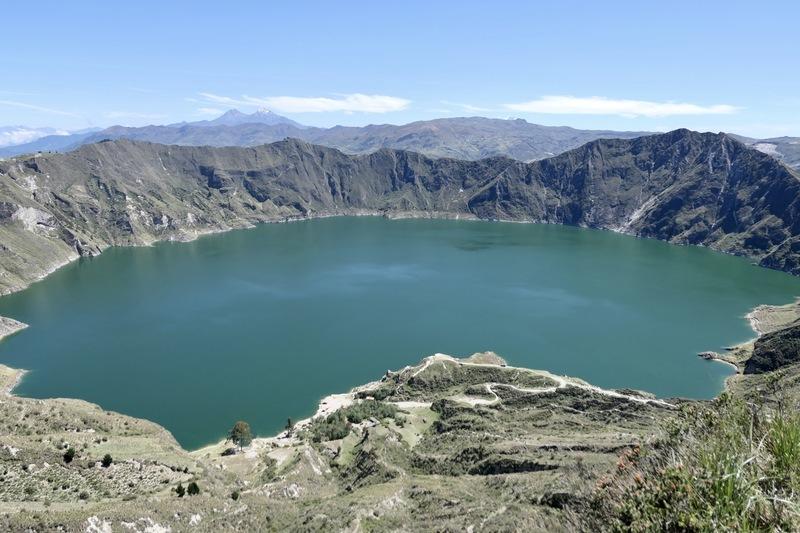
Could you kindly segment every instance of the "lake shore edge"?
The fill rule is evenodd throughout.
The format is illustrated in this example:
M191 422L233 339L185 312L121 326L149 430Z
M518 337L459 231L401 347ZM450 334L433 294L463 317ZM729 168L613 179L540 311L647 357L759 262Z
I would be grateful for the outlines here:
M745 316L757 337L731 347L727 355L714 352L702 352L697 355L707 360L723 363L732 367L737 371L725 379L724 384L717 397L731 388L735 380L743 375L743 364L752 352L753 342L762 334L778 329L800 318L800 297L793 302L782 305L758 305ZM310 426L313 421L326 417L341 409L353 404L356 400L357 394L374 389L380 384L380 379L352 387L348 392L330 394L321 398L313 415L295 422L292 429L301 429ZM15 388L20 384L28 370L9 367L0 363L0 393L21 398L14 393ZM258 446L271 445L284 446L292 441L292 431L284 430L274 435L254 438ZM189 450L178 443L182 451L194 455L223 450L228 447L229 440L224 439ZM541 373L555 376L546 370L512 366L507 365L504 360L492 352L485 352L498 360L483 364L524 372ZM556 379L566 379L573 383L582 383L597 392L606 393L632 399L631 395L619 392L615 389L605 389L592 385L576 377L561 376ZM423 367L438 359L446 358L457 362L463 360L444 354L434 354L423 359L417 366ZM143 418L138 419L157 426L172 435L168 429L155 422ZM670 402L653 397L646 400L666 404ZM401 368L399 373L416 367L412 365ZM66 399L64 398L49 398L42 401ZM121 416L131 417L123 413L116 413ZM702 402L707 400L685 400Z
M712 246L674 242L659 238L642 236L622 226L593 226L556 223L527 218L483 218L469 211L463 210L405 210L388 208L377 209L346 208L330 211L323 211L300 214L279 215L269 214L248 219L240 218L232 220L230 224L212 225L200 228L187 227L179 228L167 234L149 236L140 242L131 242L98 246L96 253L82 255L73 250L63 257L52 260L39 275L17 284L0 288L0 298L26 289L32 284L42 280L62 268L84 257L97 257L108 248L150 246L162 242L191 242L203 236L225 233L236 230L251 229L262 224L275 224L341 217L378 217L391 220L424 219L479 221L519 224L550 224L600 230L638 238L652 239L678 246L694 246L710 249L718 253L755 260L753 264L765 268L774 269L770 266L761 264L759 256L740 254ZM787 270L775 269L790 274Z

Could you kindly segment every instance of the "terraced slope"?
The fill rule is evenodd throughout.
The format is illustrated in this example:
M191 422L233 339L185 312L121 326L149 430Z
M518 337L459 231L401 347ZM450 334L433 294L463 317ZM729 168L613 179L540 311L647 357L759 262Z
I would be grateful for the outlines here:
M92 523L158 525L180 531L193 522L197 531L242 530L341 530L410 528L414 530L484 528L505 530L555 527L565 521L564 507L590 495L596 480L614 469L619 455L647 440L660 421L676 415L675 405L634 391L606 391L579 380L509 366L493 353L482 353L463 360L438 354L348 393L323 399L318 415L273 438L257 439L240 453L227 455L225 442L189 454L179 449L166 432L154 425L107 412L80 401L4 398L0 405L7 425L0 429L0 468L5 480L0 496L4 508L15 511L0 519L7 527L65 525L70 529L84 529ZM173 489L195 482L201 487L201 495L179 497ZM99 460L109 452L115 461L106 469ZM77 452L68 464L62 456L71 447Z

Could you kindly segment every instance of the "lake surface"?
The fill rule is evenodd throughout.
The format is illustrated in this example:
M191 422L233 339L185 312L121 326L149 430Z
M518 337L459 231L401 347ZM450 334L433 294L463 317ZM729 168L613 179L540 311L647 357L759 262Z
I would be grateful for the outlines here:
M30 327L0 343L0 363L31 370L15 392L30 397L74 397L163 424L189 449L218 440L238 418L249 421L259 435L275 434L290 416L295 420L313 414L320 398L378 378L388 369L399 369L437 351L460 356L491 349L513 364L581 377L599 386L640 388L662 396L711 397L719 392L730 367L696 357L699 351L716 350L754 336L743 317L754 305L787 303L800 293L800 279L750 265L748 261L693 247L681 247L606 232L560 226L437 220L387 220L379 218L333 218L260 227L205 237L190 243L163 243L147 248L117 248L67 266L23 292L0 298L0 314L30 323Z

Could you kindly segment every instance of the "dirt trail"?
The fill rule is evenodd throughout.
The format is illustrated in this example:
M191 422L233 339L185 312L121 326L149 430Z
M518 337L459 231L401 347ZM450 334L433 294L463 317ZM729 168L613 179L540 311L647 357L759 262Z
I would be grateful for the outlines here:
M511 370L515 370L551 379L558 384L553 387L531 388L522 388L514 385L498 383L486 383L487 391L498 397L492 387L499 386L511 388L521 392L533 394L549 393L568 387L580 388L594 393L627 400L632 402L657 404L669 408L676 408L676 406L664 400L640 397L598 387L578 379L559 376L546 371L528 369L519 367L507 366L485 363L476 363L465 361L443 354L436 354L426 359L421 369L415 372L415 376L436 361L448 361L467 366L490 367L495 368L499 367ZM483 402L476 402L476 404L493 401L483 399Z

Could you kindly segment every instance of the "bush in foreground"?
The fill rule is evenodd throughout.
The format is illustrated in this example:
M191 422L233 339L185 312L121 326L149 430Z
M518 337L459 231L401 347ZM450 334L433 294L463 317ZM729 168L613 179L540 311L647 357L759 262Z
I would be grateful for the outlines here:
M75 448L69 447L64 454L63 457L64 462L68 464L71 463L74 458L76 454Z
M700 531L723 530L759 531L769 530L800 531L800 415L782 407L769 411L723 395L708 406L691 405L684 408L683 415L669 425L661 442L651 448L633 449L621 457L614 477L601 481L586 518L590 527L623 531Z

